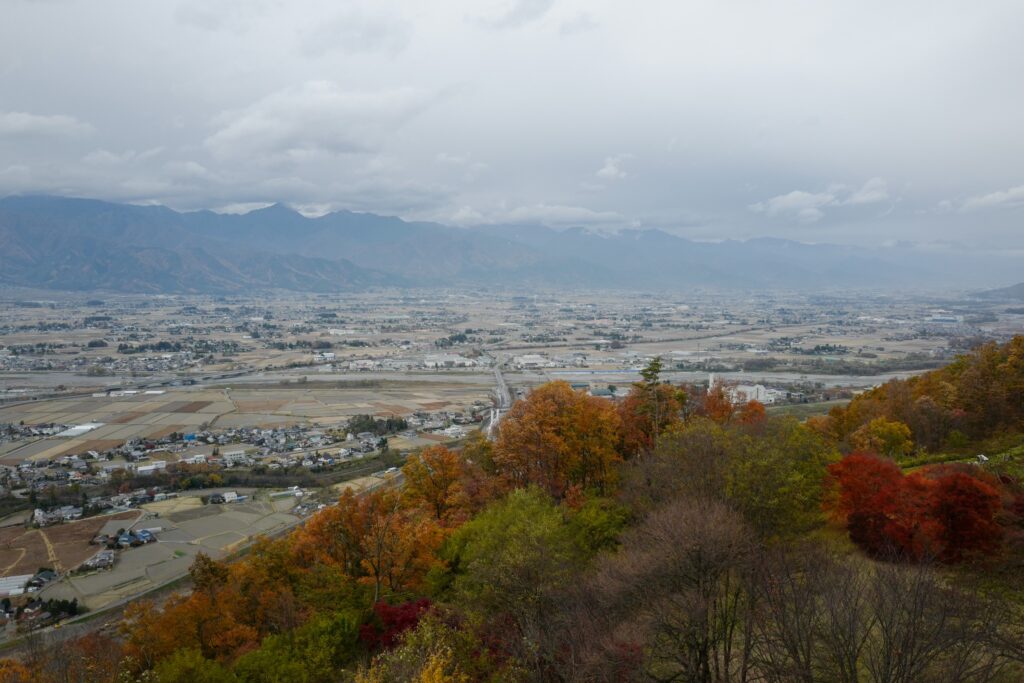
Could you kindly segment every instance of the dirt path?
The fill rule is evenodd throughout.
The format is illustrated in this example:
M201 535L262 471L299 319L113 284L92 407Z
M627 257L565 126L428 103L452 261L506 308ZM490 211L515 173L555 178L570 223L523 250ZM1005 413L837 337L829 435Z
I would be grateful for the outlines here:
M64 568L62 564L59 560L55 548L44 531L41 529L37 531L42 539L47 549L48 557L54 571L60 574L64 572Z
M234 407L233 409L224 413L220 413L214 416L208 423L208 429L212 429L220 418L226 415L238 412L238 408L230 396L230 387L225 387L222 391L225 400L231 403Z
M21 560L24 556L26 552L26 548L17 548L13 549L9 548L4 552L9 552L15 550L20 551L15 560L8 565L0 570L0 576L6 576L8 572L12 570Z

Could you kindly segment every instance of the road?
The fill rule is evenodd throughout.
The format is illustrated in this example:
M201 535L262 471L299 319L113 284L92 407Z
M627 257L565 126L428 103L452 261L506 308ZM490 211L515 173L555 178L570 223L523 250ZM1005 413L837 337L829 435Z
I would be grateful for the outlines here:
M495 438L495 428L499 423L504 414L508 411L512 404L512 398L506 382L501 371L503 361L495 364L494 368L495 388L496 405L492 410L487 429L487 437L492 440Z

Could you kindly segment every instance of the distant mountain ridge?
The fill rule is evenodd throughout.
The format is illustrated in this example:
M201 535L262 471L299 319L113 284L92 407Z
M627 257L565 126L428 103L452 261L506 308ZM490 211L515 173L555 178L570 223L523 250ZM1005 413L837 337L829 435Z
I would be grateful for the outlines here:
M988 299L1007 300L1024 301L1024 282L1006 287L989 290L979 293L977 296Z
M324 259L263 250L250 242L231 243L205 237L194 229L186 215L161 207L142 207L87 200L41 197L0 199L0 284L68 290L103 290L146 293L226 293L265 289L319 292L334 292L405 283L406 279L359 267L344 259Z
M612 235L595 234L581 228L558 230L539 225L497 225L463 228L342 210L311 219L279 204L245 214L220 214L209 211L180 212L161 206L135 206L88 199L28 196L0 199L0 284L58 289L169 293L219 293L279 289L315 292L337 292L389 286L521 286L656 289L692 288L805 290L949 284L955 262L962 272L968 256L923 254L906 247L873 249L766 238L744 241L696 242L658 230L628 230Z

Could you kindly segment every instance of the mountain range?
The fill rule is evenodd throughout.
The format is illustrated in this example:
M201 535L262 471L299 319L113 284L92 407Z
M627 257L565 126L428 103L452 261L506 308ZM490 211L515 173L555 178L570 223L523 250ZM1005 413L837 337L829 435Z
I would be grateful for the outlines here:
M962 252L936 253L905 245L876 249L765 238L744 241L696 242L654 228L600 235L581 228L558 230L540 225L497 225L463 228L339 210L313 219L280 204L243 214L221 214L210 211L180 212L161 206L136 206L86 199L43 196L17 196L0 199L0 284L50 289L164 293L224 293L276 289L313 292L340 292L392 286L588 287L642 289L779 289L806 290L897 287L973 287L999 283L1003 273L1017 272L1018 262L976 258Z
M986 291L979 294L982 298L1009 301L1024 301L1024 282L1006 287Z

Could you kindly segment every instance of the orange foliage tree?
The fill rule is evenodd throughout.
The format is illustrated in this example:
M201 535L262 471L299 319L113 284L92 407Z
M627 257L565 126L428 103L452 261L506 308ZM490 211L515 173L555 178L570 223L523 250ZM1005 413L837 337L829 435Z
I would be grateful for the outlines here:
M720 380L710 385L704 395L698 413L720 424L725 424L731 421L736 409L725 386Z
M672 426L678 424L687 398L684 390L661 381L660 376L662 365L660 358L655 358L640 372L644 381L634 384L628 396L619 403L618 410L622 424L623 452L626 457L634 457L648 453L654 448L657 438Z
M469 513L470 501L465 487L466 467L462 457L444 446L438 445L429 447L409 457L402 469L405 480L403 495L405 502L410 506L425 509L441 524L450 525L463 521Z
M559 381L543 385L533 390L526 399L515 403L501 424L493 456L495 471L516 488L536 484L556 497L562 498L570 486L577 485L604 493L614 487L616 474L613 464L621 460L615 446L620 442L621 421L611 402L574 391L567 382Z
M0 683L33 683L38 679L29 668L17 660L6 658L0 660Z
M878 419L901 423L908 428L914 445L932 451L942 448L961 448L969 439L983 439L1003 431L1024 431L1024 335L1018 335L1005 344L988 343L958 358L946 367L904 380L894 380L857 396L847 406L831 409L826 429L839 441L853 441L858 430Z
M739 424L749 428L758 428L763 426L767 420L767 414L765 406L760 402L756 400L751 400L740 406L736 417Z
M337 505L323 510L294 535L294 554L300 563L316 563L340 566L346 575L372 587L374 604L379 600L384 588L396 592L414 589L419 586L426 573L437 561L435 552L444 538L443 531L432 517L421 510L402 505L401 493L387 487L358 496L347 489Z

